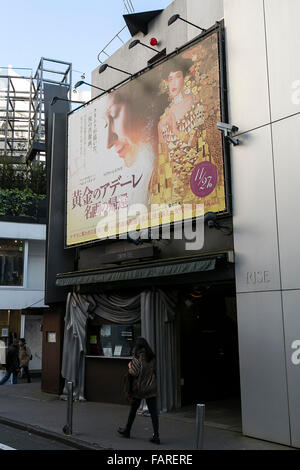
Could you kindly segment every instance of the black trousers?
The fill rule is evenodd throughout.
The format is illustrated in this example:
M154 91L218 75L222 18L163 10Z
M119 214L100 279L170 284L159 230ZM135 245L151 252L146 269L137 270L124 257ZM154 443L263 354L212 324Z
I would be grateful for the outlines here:
M27 366L22 366L24 372L24 376L26 376L28 384L29 383L31 382L30 372L29 371L29 367Z
M158 436L159 432L159 423L157 409L156 397L146 398L146 402L151 416L154 434ZM126 427L126 429L130 432L133 423L136 415L136 413L141 403L141 399L135 398L132 399L130 410Z

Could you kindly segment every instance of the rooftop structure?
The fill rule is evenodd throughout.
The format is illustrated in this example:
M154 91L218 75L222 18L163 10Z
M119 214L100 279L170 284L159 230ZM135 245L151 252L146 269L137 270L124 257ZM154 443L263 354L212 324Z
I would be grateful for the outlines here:
M45 127L44 104L44 84L47 83L55 84L66 87L70 96L72 81L72 64L70 63L42 57L34 75L30 72L29 74L20 75L10 66L6 72L0 74L0 157L4 155L16 159L16 162L24 162L28 160L34 160L43 161L45 158ZM22 69L26 71L31 69Z

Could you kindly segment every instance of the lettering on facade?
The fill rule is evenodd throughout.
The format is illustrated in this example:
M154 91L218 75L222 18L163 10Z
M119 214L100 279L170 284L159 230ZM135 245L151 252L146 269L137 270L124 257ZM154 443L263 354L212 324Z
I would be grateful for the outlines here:
M247 284L251 284L253 285L269 283L270 281L270 272L268 271L257 271L255 272L247 272Z
M300 80L295 80L292 84L292 95L291 100L293 104L298 105L300 104Z
M300 365L300 340L296 340L292 342L291 348L296 351L294 351L291 357L291 360L294 365Z

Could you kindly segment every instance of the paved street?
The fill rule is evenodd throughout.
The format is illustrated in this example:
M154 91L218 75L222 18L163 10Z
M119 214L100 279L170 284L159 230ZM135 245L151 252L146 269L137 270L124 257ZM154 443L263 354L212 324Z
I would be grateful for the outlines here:
M58 446L56 440L67 447L72 442L80 448L127 450L193 450L195 445L196 428L195 412L192 408L179 410L175 412L160 414L160 422L161 438L162 444L158 447L148 441L152 433L151 418L142 416L137 416L132 432L132 439L124 439L117 434L117 426L124 425L128 412L128 406L92 402L74 403L73 434L71 438L63 434L62 429L66 422L67 402L59 400L58 396L41 392L41 382L35 379L32 384L22 383L0 387L0 423L5 425L9 422L31 433L36 433L43 437L47 436L54 441L53 445ZM289 447L270 442L249 438L241 434L240 419L237 410L227 409L224 404L218 404L218 408L211 405L207 407L205 426L204 449L209 450L289 450ZM18 447L19 442L0 439L0 443ZM28 445L32 445L33 441L29 441Z
M62 443L44 438L28 432L17 429L13 427L7 426L0 424L0 450L65 450L74 450L74 448Z

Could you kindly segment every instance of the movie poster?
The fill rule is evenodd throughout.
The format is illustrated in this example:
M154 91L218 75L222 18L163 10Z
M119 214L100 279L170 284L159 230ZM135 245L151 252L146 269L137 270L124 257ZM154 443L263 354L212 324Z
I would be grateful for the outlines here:
M69 115L68 122L67 228L66 245L70 246L125 233L136 228L137 207L139 211L139 229L164 224L164 218L159 208L163 207L172 208L172 222L195 217L197 205L204 204L204 211L221 212L226 210L222 135L215 125L221 118L219 58L217 31L207 37L112 92L105 94ZM105 232L98 227L110 220ZM190 211L183 211L184 205L189 205Z

